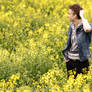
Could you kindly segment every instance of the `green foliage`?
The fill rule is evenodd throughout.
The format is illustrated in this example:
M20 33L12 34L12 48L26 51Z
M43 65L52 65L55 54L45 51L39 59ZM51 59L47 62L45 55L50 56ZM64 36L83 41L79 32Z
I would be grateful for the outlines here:
M78 92L82 91L83 92L91 92L92 88L92 75L91 70L92 72L92 66L90 66L90 70L87 76L84 76L84 77L80 74L76 81L71 76L70 80L67 80L67 74L63 55L62 54L62 49L65 47L67 39L67 34L70 22L68 18L68 14L69 10L68 5L71 4L77 3L81 4L85 11L85 19L86 17L91 24L92 16L92 10L91 6L92 4L91 0L83 0L85 1L75 0L72 1L68 0L0 0L0 88L32 88L33 90L25 90L23 91L15 89L14 91L19 92L34 92L34 87L35 89L36 87L37 92L65 92L75 90ZM91 43L90 48L91 54L92 52L92 45ZM91 65L92 61L91 63L92 58L89 59ZM78 79L80 79L80 83L79 84ZM9 91L1 91L3 92L7 92ZM10 90L9 92L14 92ZM48 90L51 89L52 87L52 90Z

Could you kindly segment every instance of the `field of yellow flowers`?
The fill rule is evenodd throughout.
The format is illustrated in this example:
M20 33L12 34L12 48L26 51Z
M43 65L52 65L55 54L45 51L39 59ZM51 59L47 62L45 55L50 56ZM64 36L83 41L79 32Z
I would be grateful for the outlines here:
M92 22L92 1L90 0L81 0L83 1L77 0L0 0L0 92L92 92L92 57L89 59L90 63L90 69L87 75L85 75L79 74L76 79L72 78L75 76L71 75L69 79L67 81L67 72L66 70L64 58L62 54L62 49L65 47L67 39L67 34L70 22L68 18L68 5L76 3L78 3L84 8L85 12L85 19L86 17L91 24ZM90 48L91 54L92 52L92 44L91 42Z

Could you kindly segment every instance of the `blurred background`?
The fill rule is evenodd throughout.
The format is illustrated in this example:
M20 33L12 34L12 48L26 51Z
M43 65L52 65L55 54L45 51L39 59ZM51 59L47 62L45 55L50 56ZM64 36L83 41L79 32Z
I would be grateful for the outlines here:
M87 76L82 76L82 74L81 73L75 81L72 77L68 80L67 79L67 75L64 58L62 54L62 50L65 46L67 41L68 34L68 30L70 22L68 18L68 14L69 10L68 6L71 4L78 3L84 8L85 13L85 17L88 21L88 22L92 23L92 1L90 0L81 0L83 1L77 0L26 0L0 0L0 89L1 87L0 92L92 92L92 57L89 59L90 63L90 70ZM90 51L92 55L92 42L90 45ZM28 88L25 90L17 90L17 88ZM6 90L9 88L15 88L12 90Z

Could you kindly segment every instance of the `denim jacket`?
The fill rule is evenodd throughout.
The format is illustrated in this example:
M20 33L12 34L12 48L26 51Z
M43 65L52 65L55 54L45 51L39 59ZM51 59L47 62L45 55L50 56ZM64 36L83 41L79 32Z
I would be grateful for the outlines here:
M79 55L80 61L83 61L89 58L90 56L91 58L90 50L89 52L89 47L91 42L92 30L89 32L85 32L83 28L83 24L79 26L76 30L76 35L77 43L79 50ZM67 44L63 50L62 51L63 55L67 60L68 58L68 57L67 53L71 46L71 40L72 28L70 23L69 27L68 34ZM90 22L89 24L91 25L91 29L92 28L92 24Z

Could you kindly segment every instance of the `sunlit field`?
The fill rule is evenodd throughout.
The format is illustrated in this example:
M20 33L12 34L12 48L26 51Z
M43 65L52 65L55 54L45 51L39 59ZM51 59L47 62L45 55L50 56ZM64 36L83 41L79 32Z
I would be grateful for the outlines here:
M69 10L68 6L71 4L78 3L84 8L85 13L85 17L88 21L88 22L92 23L92 1L90 0L0 0L0 92L92 92L92 57L90 58L89 59L90 65L88 74L86 75L79 74L75 80L74 77L71 73L71 75L69 79L67 79L67 72L64 59L62 52L62 51L66 44L68 35L68 30L70 22L68 18L68 14ZM92 56L92 41L90 45L90 51Z

